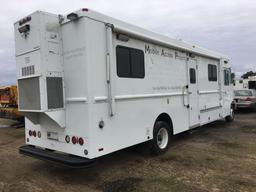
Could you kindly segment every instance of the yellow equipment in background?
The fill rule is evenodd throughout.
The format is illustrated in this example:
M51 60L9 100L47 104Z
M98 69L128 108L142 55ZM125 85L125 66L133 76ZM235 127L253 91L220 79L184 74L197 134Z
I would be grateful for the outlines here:
M10 86L6 86L0 87L0 118L5 118L12 119L16 120L23 121L24 119L23 115L18 111L18 96L17 87L16 85L12 85Z

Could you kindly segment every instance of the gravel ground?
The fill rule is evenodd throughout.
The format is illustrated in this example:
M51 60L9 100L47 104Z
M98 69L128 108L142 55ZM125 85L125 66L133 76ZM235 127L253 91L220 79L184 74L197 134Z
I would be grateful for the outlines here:
M192 131L175 136L175 140L167 153L161 156L153 157L144 152L130 148L109 155L99 160L98 164L94 167L87 169L77 170L55 167L47 163L20 155L17 151L18 147L24 144L24 128L18 129L8 127L12 122L0 119L0 136L0 192L13 192L17 191L30 192L52 191L56 192L91 191L118 192L146 192L150 191L196 192L210 191L217 192L256 192L256 113L248 112L240 112L236 117L236 121L232 123L226 123L223 121L219 121Z

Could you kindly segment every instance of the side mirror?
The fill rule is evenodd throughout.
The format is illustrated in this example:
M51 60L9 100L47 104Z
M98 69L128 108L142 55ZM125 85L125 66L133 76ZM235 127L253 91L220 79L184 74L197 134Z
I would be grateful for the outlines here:
M234 86L235 86L235 73L231 73L231 81Z

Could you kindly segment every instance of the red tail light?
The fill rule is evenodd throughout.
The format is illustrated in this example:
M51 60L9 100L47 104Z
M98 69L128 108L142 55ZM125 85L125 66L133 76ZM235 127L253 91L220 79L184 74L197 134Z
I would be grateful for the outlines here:
M248 97L244 100L247 101L252 101L252 98Z
M33 134L31 130L29 130L29 136L32 136Z
M33 131L33 136L36 137L37 133L36 135L36 131Z
M72 138L72 143L75 144L77 143L77 139L74 135Z
M78 142L81 146L82 144L83 146L84 142L83 138L79 138Z

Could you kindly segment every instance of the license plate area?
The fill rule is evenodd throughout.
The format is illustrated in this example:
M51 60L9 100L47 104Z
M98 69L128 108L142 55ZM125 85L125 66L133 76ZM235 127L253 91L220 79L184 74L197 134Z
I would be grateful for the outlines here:
M51 140L59 141L58 133L56 132L47 132L47 137L50 141Z

